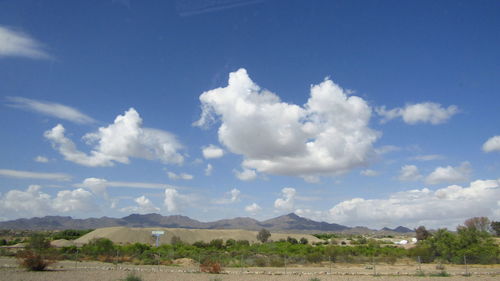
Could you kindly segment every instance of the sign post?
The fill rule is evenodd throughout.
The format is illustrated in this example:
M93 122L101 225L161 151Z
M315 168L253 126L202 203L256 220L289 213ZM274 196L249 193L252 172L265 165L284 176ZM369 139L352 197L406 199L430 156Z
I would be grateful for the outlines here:
M160 246L159 245L159 240L161 235L164 235L164 231L160 231L156 230L158 231L152 231L152 236L155 236L156 238L156 247Z

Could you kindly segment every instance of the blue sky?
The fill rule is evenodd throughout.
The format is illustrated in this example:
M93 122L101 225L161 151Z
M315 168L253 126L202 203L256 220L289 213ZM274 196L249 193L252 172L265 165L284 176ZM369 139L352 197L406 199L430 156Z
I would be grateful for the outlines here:
M317 220L378 228L399 226L455 227L469 217L482 216L500 220L500 120L499 99L500 25L498 1L250 1L245 0L223 1L0 1L0 127L0 219L66 214L78 218L107 216L120 217L133 213L181 214L204 221L243 216L264 219L291 212Z

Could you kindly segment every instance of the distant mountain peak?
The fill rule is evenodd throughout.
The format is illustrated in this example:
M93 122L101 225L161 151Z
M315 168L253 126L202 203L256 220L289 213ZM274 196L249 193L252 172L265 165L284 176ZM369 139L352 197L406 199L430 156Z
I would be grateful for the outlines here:
M386 227L382 228L381 231L389 231L401 233L405 233L414 232L413 230L403 226L399 226L393 229Z
M351 229L348 227L332 223L318 222L299 216L295 213L291 213L267 220L262 222L248 217L240 217L209 222L201 222L182 215L177 215L165 216L155 213L148 214L131 214L121 218L112 218L104 217L100 218L74 219L70 217L54 216L49 216L41 218L22 219L0 222L0 229L29 229L38 230L87 229L117 226L134 227L158 227L181 228L214 229L235 229L258 230L265 228L271 231L288 231L311 232L324 232L341 231Z

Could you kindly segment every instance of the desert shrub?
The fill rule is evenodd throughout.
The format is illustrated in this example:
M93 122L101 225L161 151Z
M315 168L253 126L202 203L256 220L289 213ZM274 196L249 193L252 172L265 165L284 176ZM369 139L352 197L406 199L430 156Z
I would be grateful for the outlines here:
M236 240L232 239L228 239L227 241L226 239L225 246L228 247L232 247L236 245Z
M275 256L273 256L269 258L269 262L271 267L281 267L285 266L285 262L283 257Z
M309 279L309 281L320 281L322 280L316 277L313 278Z
M112 241L106 238L97 238L99 239L94 239L89 242L89 243L82 246L82 253L94 257L105 255L109 255L108 256L112 255L114 256L116 254L114 245Z
M44 270L47 266L53 263L53 258L48 259L48 256L53 256L54 252L50 251L50 242L45 235L38 233L34 233L30 238L26 250L20 251L18 254L18 261L21 267L34 271L40 271Z
M237 242L236 240L236 245L240 246L241 247L247 246L246 247L250 246L250 244L248 240L238 240Z
M213 239L215 240L211 240L209 246L218 249L222 249L224 247L224 243L222 239Z
M135 273L133 272L131 273L129 273L123 281L142 281L142 278Z
M205 248L209 246L208 244L202 241L197 241L192 244L192 245L199 248Z
M429 274L429 276L434 277L449 277L450 275L450 274L443 270L437 273L433 273Z
M259 267L263 267L267 266L268 259L266 257L262 256L258 256L254 258L254 262L255 266Z
M46 267L53 263L53 261L46 259L45 258L41 253L36 253L35 251L29 250L25 250L18 253L18 259L20 266L32 271L42 271L46 269Z
M298 244L298 242L296 238L291 237L287 237L287 242L291 244Z
M206 261L200 265L200 271L203 272L208 273L217 274L221 273L222 269L220 263L211 261Z
M301 239L300 237L299 243L304 245L308 244L308 240L306 238L302 237Z
M314 253L310 253L306 255L306 260L311 263L318 263L322 261L323 257L324 256L320 253L316 252Z

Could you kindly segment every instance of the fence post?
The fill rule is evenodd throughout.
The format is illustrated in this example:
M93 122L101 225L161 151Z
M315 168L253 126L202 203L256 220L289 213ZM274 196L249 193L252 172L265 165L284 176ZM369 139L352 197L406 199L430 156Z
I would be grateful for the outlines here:
M420 273L422 271L421 268L421 259L419 255L418 258L418 266Z
M287 273L287 259L285 254L284 258L285 272L285 276Z
M78 258L78 254L79 250L77 248L75 258L75 269L77 269Z
M157 264L158 272L160 272L160 266L161 254L162 253L158 252L158 260Z
M116 253L115 264L115 270L117 270L118 266L118 256L119 252L117 249Z
M372 258L373 272L374 276L376 276L376 268L374 260L374 259L373 255Z
M240 262L241 272L243 275L243 255L240 256Z
M329 267L330 271L330 276L332 273L332 260L330 255L329 258L329 263L330 269Z
M464 259L465 269L465 275L468 276L469 274L468 273L468 269L467 264L466 255L464 255Z

